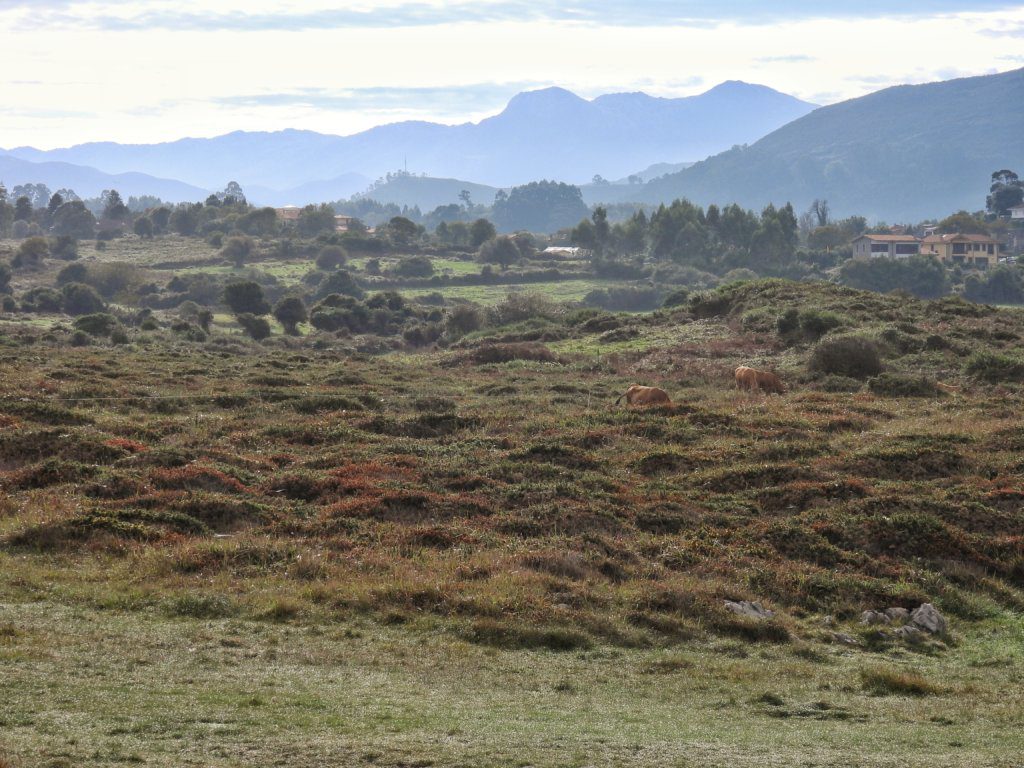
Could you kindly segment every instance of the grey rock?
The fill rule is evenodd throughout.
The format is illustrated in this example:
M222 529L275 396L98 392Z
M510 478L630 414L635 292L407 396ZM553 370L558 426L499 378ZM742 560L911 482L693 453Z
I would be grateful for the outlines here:
M925 632L912 625L905 625L895 630L893 634L897 638L910 643L918 643L923 641L925 637Z
M907 609L900 607L891 607L885 610L885 614L892 623L904 624L909 620L910 613Z
M885 613L873 610L869 610L862 613L860 617L860 623L867 625L887 624L890 623L890 617Z
M948 624L946 620L934 605L930 603L924 603L915 610L910 616L910 624L920 629L933 634L945 634L948 628Z
M833 641L840 644L850 646L859 646L861 641L849 634L838 632L833 632L832 637Z
M760 602L742 601L729 601L727 600L723 602L726 609L738 615L757 620L762 621L772 618L775 612L765 608Z

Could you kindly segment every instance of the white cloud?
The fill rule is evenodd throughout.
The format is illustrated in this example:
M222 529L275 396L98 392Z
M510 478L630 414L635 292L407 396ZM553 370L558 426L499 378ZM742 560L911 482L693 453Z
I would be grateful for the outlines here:
M60 25L17 32L15 21L29 14L26 4L0 2L0 43L7 63L0 81L0 138L7 147L22 144L49 147L102 139L138 142L166 140L188 135L209 136L236 130L306 129L346 134L384 122L404 119L477 120L495 112L515 88L558 84L589 98L610 91L643 90L658 96L691 95L729 78L761 83L818 103L857 96L891 84L939 79L942 72L977 74L1002 69L1024 52L1024 40L1010 35L994 38L990 32L1024 27L1024 6L998 12L941 14L896 21L886 18L795 18L769 26L737 20L686 25L610 26L586 21L468 21L394 27L340 27L299 32L247 27L245 31L164 28L125 32ZM203 14L208 2L49 2L41 9L79 19L104 11L128 18L156 11ZM276 14L291 3L221 0L216 13ZM346 5L346 10L388 15L380 2ZM301 5L305 15L338 5L318 0ZM450 9L450 4L423 1L424 12Z

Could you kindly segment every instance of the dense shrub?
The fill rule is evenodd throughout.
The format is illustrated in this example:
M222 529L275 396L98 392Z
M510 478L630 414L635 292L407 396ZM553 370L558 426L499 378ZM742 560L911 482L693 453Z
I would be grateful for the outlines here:
M1018 357L986 351L979 351L970 357L964 369L967 374L979 379L990 383L1011 382L1024 382L1024 360Z
M487 309L488 320L491 324L499 326L519 322L533 318L540 318L553 319L558 316L560 309L552 300L542 294L526 292L509 292L503 300Z
M203 342L207 340L207 333L201 328L191 322L184 320L179 320L171 325L171 330L175 333L190 341L199 342Z
M58 273L56 279L56 283L61 286L74 282L85 282L88 275L88 269L86 265L81 263L74 263L62 268Z
M90 286L80 283L69 283L62 288L63 298L63 311L71 315L85 315L104 311L105 305L98 293Z
M792 338L799 337L812 341L816 341L831 331L841 326L844 321L842 317L830 311L815 309L809 309L799 310L795 308L791 308L778 317L776 324L776 329L780 336Z
M108 299L112 299L119 294L130 290L144 282L145 274L137 265L125 262L107 262L109 263L89 264L80 282L91 286L102 296Z
M271 308L264 295L262 287L252 280L229 283L223 290L223 302L236 314L244 314L263 315L268 313Z
M78 257L77 248L78 244L76 239L67 235L60 235L50 240L50 250L53 257L67 261L75 261Z
M394 275L401 277L416 278L429 277L434 274L434 267L432 262L428 257L422 256L412 256L400 260L394 269Z
M459 336L479 330L483 326L484 316L480 309L475 304L463 304L455 306L448 314L446 321L448 331L451 336Z
M732 306L732 299L727 293L717 290L699 292L690 296L688 308L696 318L709 318L728 314Z
M326 297L314 307L310 313L310 324L319 330L326 331L335 331L346 329L353 333L363 333L370 322L370 313L365 304L350 296L343 296L336 293Z
M235 317L238 323L252 339L259 341L269 337L271 333L271 328L269 322L263 317L259 317L251 313L240 313Z
M843 324L843 318L833 312L814 309L806 309L799 312L799 326L802 333L810 339L815 341Z
M673 291L666 296L662 306L665 308L673 308L683 306L687 304L690 295L688 290L684 288L680 288Z
M112 315L108 313L95 313L82 316L77 319L74 324L75 328L86 332L93 336L102 337L109 336L114 329L119 326L118 320Z
M654 286L630 286L595 290L590 292L584 297L583 302L590 306L595 306L614 311L644 311L656 309L662 303L662 292Z
M964 282L963 296L971 301L994 304L1024 304L1024 270L1017 266L999 265L986 274L974 274L968 275Z
M415 325L406 329L403 333L403 339L408 343L413 346L419 347L426 346L435 342L442 336L444 328L439 324L433 323Z
M14 268L23 269L32 269L41 266L44 259L50 256L50 250L49 243L46 238L37 236L26 239L19 246L11 263Z
M89 334L82 330L75 330L71 336L70 341L70 345L73 347L80 347L89 346L92 342L92 338Z
M896 290L902 290L922 298L936 298L949 293L949 283L945 268L933 257L925 255L918 255L903 259L875 258L868 260L852 259L846 262L840 271L840 279L843 284L856 288L881 292Z
M824 340L818 343L811 355L808 366L812 372L845 376L860 379L878 375L882 370L881 358L877 344L868 338L857 336L842 336Z
M254 240L247 236L233 236L228 239L221 250L220 255L224 258L230 261L239 267L246 263L254 254L256 245Z
M27 291L21 298L22 310L26 312L60 312L63 305L64 298L61 292L50 288L38 287Z
M481 347L470 353L469 358L472 362L479 364L496 363L503 363L515 360L523 360L543 362L554 362L558 359L544 344L530 343L515 343L513 344L489 344Z
M333 294L337 294L361 298L366 294L349 271L343 269L339 269L331 273L320 282L317 288L316 297L322 298Z
M300 297L290 296L283 298L274 306L273 315L284 327L286 333L290 335L298 335L298 324L308 321L308 311L304 302Z
M342 266L347 262L348 256L344 248L337 245L330 245L322 248L317 257L315 262L318 269L324 271L330 271Z

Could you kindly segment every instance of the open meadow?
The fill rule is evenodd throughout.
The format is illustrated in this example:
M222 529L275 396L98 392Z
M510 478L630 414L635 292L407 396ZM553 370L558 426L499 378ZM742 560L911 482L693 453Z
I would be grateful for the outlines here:
M684 307L640 316L546 306L539 317L491 323L443 347L370 354L360 336L312 331L255 342L217 329L198 342L158 324L128 331L127 343L72 346L67 318L7 316L0 326L4 371L0 383L0 664L0 764L13 766L144 765L615 766L668 765L1019 765L1024 746L1024 428L1020 421L1024 315L950 299L928 302L814 284L762 280L694 295ZM919 607L934 604L949 624L935 633L860 622L863 611ZM869 341L881 370L822 371L821 348L850 337ZM731 372L740 363L777 370L789 386L784 396L735 391ZM612 403L632 382L665 387L672 407L632 408ZM736 612L728 605L762 605L766 613Z

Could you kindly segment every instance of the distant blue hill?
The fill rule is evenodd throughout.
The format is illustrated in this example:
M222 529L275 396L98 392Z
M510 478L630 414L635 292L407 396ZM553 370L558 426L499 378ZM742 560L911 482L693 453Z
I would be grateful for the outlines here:
M126 200L129 196L154 195L168 202L203 201L211 191L170 179L160 178L141 173L108 174L93 168L62 162L31 162L7 155L0 154L0 181L10 190L16 185L32 183L43 183L55 191L61 188L71 189L84 198L97 196L104 190L117 189Z
M747 148L730 150L647 184L632 197L639 202L660 203L682 196L700 204L737 202L751 209L791 201L798 210L805 210L815 198L826 198L836 215L862 214L873 220L903 222L943 216L961 209L975 211L984 208L992 171L1008 168L1024 175L1024 68L1004 73L919 85L898 86L816 110L772 132Z
M656 163L699 160L737 144L749 143L814 109L813 105L763 86L731 81L691 98L657 98L641 93L609 94L589 101L559 87L517 94L500 114L480 122L452 126L423 122L407 122L385 125L347 137L292 130L269 133L237 132L210 139L187 139L154 145L127 145L105 142L47 151L22 146L8 153L29 161L60 161L95 167L108 173L137 172L180 179L202 188L220 189L232 179L248 189L287 190L353 173L373 179L407 165L416 172L439 178L464 178L499 188L545 178L576 183L589 182L595 174L614 180Z

